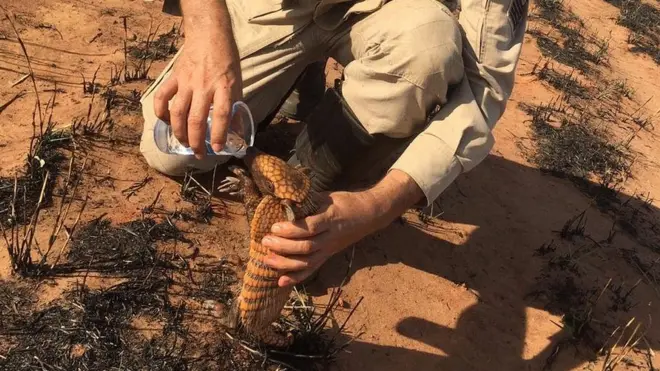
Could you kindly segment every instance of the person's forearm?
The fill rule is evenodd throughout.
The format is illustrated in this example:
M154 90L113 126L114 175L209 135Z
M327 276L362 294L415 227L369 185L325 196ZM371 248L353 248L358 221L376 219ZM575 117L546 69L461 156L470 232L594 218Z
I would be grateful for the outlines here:
M398 170L392 170L378 183L373 187L367 191L373 198L376 206L376 213L379 215L378 220L378 229L387 226L391 221L400 216L417 203L424 197L424 193L414 180L405 172Z
M188 34L202 33L206 33L206 37L211 37L215 34L220 33L231 35L231 23L229 13L225 0L181 0L180 3L183 16L184 28Z
M170 123L173 134L181 144L191 148L198 159L204 158L207 150L205 140L209 134L207 120L210 113L212 122L210 136L213 149L218 152L225 142L226 134L233 102L242 100L242 80L238 47L233 35L229 10L224 0L180 0L186 37L186 42L176 60L169 76L160 86L154 97L154 113L162 120Z

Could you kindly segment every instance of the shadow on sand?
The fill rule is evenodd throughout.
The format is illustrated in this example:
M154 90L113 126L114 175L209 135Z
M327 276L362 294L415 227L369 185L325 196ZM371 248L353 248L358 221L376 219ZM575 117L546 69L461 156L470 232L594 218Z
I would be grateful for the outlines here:
M575 333L567 326L564 331L557 330L544 350L530 359L523 358L529 324L526 312L528 307L543 309L557 315L569 315L577 295L582 295L586 305L588 289L600 291L610 277L631 286L644 275L632 265L644 266L647 279L658 275L658 267L643 265L644 258L632 264L625 256L658 256L647 238L641 243L623 229L626 221L621 219L615 229L619 232L610 243L606 241L614 219L590 205L590 200L570 181L543 174L538 170L491 155L476 169L458 180L441 198L443 212L438 221L425 225L410 222L394 223L383 231L358 243L348 280L358 271L398 263L435 275L478 292L478 302L462 312L454 329L442 326L422 318L408 316L401 319L392 331L441 351L445 356L397 347L381 346L356 340L340 361L342 369L483 370L570 370L596 358L593 346L599 347L607 337L586 334L572 346L569 341ZM567 221L587 208L590 219L586 236L575 237L571 246L587 246L588 254L557 269L557 262L561 260L561 245L552 255L538 256L539 247L553 240L563 240L557 232ZM346 254L338 254L322 267L318 279L307 288L314 294L322 294L341 283L347 262ZM618 296L607 290L601 313L616 325L623 324L634 315L648 318L649 312L640 306L614 310L611 304ZM449 226L446 222L477 226L461 246L431 235L435 231L446 235ZM637 208L647 220L658 220L659 210L626 194L617 194L618 199L626 203L625 207ZM657 300L648 281L641 281L646 290L638 289L627 298L644 303ZM546 288L541 301L530 297L539 281L543 281ZM588 288L566 292L567 278ZM649 329L648 341L656 350L660 344ZM420 299L442 293L426 292L420 287ZM559 275L543 274L552 263ZM588 348L582 347L589 339L597 343ZM561 348L560 357L552 356L559 344ZM566 302L553 306L552 300ZM630 232L639 237L643 231ZM376 295L365 291L360 295Z

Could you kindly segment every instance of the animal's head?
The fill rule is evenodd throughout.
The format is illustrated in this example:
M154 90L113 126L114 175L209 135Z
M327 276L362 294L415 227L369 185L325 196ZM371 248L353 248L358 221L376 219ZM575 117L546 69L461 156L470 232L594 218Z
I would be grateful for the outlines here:
M298 203L303 202L307 196L311 186L311 182L304 172L289 165L281 159L257 150L251 146L248 150L244 160L252 176L252 178L262 194L269 194L281 199L288 200Z

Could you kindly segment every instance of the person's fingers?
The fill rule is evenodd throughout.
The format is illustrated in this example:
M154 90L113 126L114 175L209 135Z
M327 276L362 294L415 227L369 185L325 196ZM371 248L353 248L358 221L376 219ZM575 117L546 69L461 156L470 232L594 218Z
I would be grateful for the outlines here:
M212 147L215 152L221 151L225 143L230 120L232 102L231 97L225 89L219 89L214 93L212 119L211 136L211 141Z
M278 287L285 287L299 284L312 275L317 268L311 268L300 271L289 273L280 277L278 281Z
M270 235L265 237L262 241L263 246L276 253L282 255L309 255L319 250L320 246L317 244L315 239L307 239L297 240L287 239Z
M293 272L303 270L308 268L312 266L314 261L318 260L318 256L313 255L301 256L294 256L296 257L288 256L283 256L271 253L265 259L264 263L270 267L279 271L284 272Z
M192 98L192 91L187 90L185 91L178 91L170 110L170 121L173 133L179 142L185 146L188 146L188 138L187 121L189 109Z
M207 132L207 120L212 97L212 93L208 93L203 91L198 91L194 93L187 119L187 130L189 143L190 147L198 158L203 158L206 153L206 145L205 141Z
M161 120L165 122L169 122L170 118L169 111L169 101L176 95L178 87L178 83L176 78L170 77L163 82L156 92L154 96L154 112L157 117Z
M283 222L275 223L271 228L271 232L276 236L289 239L302 239L315 236L326 231L330 228L330 217L328 211L326 211L319 214L310 216L300 220L292 222Z

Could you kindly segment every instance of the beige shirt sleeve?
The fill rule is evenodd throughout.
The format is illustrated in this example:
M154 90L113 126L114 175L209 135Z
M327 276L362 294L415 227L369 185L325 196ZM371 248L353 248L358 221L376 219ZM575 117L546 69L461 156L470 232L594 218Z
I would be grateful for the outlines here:
M502 115L513 88L515 73L520 54L527 21L528 0L461 0L461 10L459 20L463 33L463 60L465 67L465 76L449 97L448 101L431 119L426 129L414 139L392 168L404 171L415 180L425 194L427 206L431 204L459 175L472 169L487 157L494 144L493 128Z

